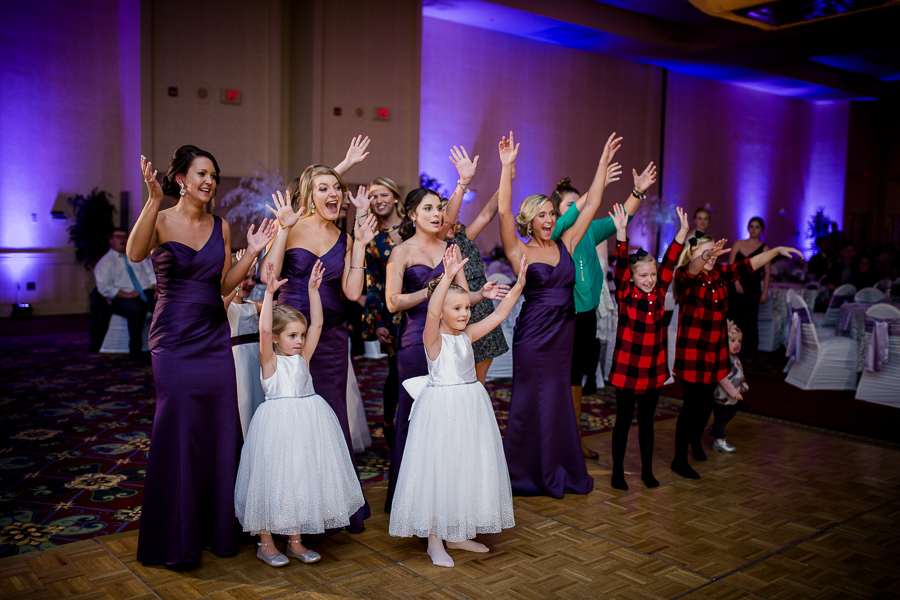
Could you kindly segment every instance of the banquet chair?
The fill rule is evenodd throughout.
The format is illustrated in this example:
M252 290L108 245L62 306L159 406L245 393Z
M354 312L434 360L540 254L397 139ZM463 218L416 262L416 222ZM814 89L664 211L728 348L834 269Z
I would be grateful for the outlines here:
M890 295L893 283L893 281L888 277L883 278L872 287L882 292L886 295Z
M820 340L816 329L812 323L809 309L803 298L790 290L788 294L788 301L792 312L788 342L788 355L793 361L786 379L787 383L804 390L852 390L856 388L857 348L856 343L851 338L837 337Z
M844 284L835 289L826 311L824 319L821 323L819 327L836 327L838 321L841 305L847 302L853 301L857 291L855 287L851 284Z
M777 350L781 343L780 336L776 334L776 324L773 306L774 302L770 298L766 303L759 305L758 314L758 351L771 352Z
M100 349L99 353L118 354L125 354L129 353L129 336L127 319L121 315L113 314L110 319L109 326ZM142 335L142 351L149 351L148 338L149 328L152 318L152 313L148 313L146 317Z
M854 302L861 303L869 303L873 304L879 302L885 298L885 293L873 287L864 288L855 293Z
M894 406L900 408L900 354L900 310L888 304L876 304L866 311L866 331L865 342L867 346L866 358L863 373L855 397L856 399Z

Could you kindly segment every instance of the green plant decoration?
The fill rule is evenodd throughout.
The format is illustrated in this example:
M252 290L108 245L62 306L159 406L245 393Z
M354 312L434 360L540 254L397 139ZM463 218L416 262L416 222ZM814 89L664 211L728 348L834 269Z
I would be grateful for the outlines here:
M116 209L110 202L111 195L107 192L95 188L86 196L79 194L67 200L73 207L74 212L71 223L68 228L69 240L76 248L76 259L84 265L86 270L91 270L99 260L109 249L109 235L114 228L113 219Z
M818 252L820 240L828 234L830 226L832 222L824 212L824 207L820 206L815 214L810 217L807 223L807 229L806 238L812 241L812 247Z

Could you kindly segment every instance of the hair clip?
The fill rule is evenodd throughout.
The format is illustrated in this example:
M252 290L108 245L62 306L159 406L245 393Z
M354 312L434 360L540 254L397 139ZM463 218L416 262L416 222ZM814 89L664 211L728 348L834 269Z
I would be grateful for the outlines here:
M689 243L692 248L696 246L699 240L699 237L695 235L688 239Z

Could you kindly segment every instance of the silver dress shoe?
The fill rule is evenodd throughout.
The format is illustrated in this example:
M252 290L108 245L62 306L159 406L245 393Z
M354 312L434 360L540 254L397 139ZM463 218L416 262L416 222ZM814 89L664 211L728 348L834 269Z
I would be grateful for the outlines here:
M294 558L306 563L314 563L321 560L321 555L311 549L301 554L297 553L292 549L291 544L296 543L298 544L302 542L299 540L293 541L288 539L288 546L285 551L286 557Z
M285 554L279 552L279 553L273 556L268 556L263 551L261 547L273 545L273 542L259 542L258 545L257 558L258 558L270 566L277 568L287 566L290 562L288 558Z
M736 452L736 448L727 443L726 439L715 439L712 449L716 451L728 453L732 453Z

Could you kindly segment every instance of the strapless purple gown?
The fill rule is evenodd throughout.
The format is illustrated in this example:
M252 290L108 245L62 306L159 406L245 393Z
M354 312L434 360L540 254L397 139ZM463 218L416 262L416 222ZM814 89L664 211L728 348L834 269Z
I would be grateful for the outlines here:
M428 375L428 367L423 338L428 302L422 302L404 312L399 328L398 339L398 372L401 383L408 378ZM412 408L413 399L401 384L397 410L397 421L394 445L391 451L388 491L385 506L385 512L390 513L394 493L408 434L410 413ZM402 293L407 294L418 292L427 286L428 282L444 272L443 262L433 268L423 264L410 266L405 272Z
M220 284L225 257L221 219L214 216L214 230L199 252L178 242L164 242L151 254L159 291L149 336L156 393L156 404L143 498L137 559L148 564L173 564L198 561L204 546L223 556L237 552L237 526L233 497L242 436L238 411L235 369L230 341L230 329L221 296Z
M574 303L575 265L564 244L557 242L560 257L555 268L545 263L529 263L523 292L524 302L516 323L513 344L513 386L504 445L513 494L525 496L546 495L560 499L565 493L588 494L593 488L593 478L588 475L576 424L570 384L570 369L572 360L575 310Z
M308 288L310 274L317 259L322 261L325 271L319 291L323 309L324 325L309 367L315 390L331 407L337 417L344 435L351 461L356 464L349 427L346 396L349 358L348 345L349 335L342 303L342 281L348 241L347 234L341 233L336 243L320 258L307 249L295 248L286 250L280 277L289 280L281 287L277 305L288 304L303 313L306 318L310 318ZM370 510L367 503L351 517L347 529L354 534L365 530L364 520L369 517ZM305 540L314 541L322 536L304 536ZM328 530L328 535L337 530Z

